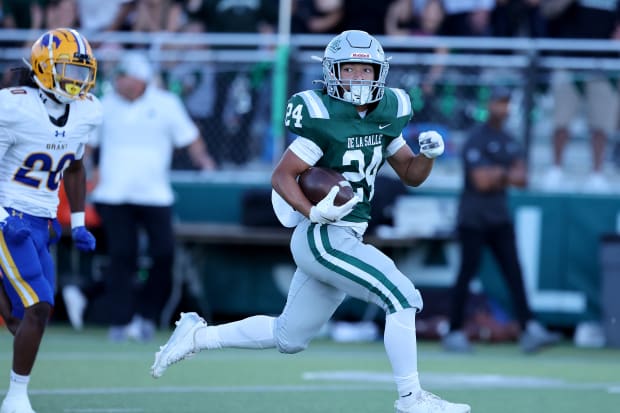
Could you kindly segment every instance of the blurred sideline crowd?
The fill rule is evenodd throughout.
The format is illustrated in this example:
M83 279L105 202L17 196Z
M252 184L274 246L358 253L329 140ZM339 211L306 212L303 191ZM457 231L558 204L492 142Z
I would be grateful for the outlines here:
M377 35L422 35L473 36L509 36L554 37L559 35L548 17L554 15L555 9L571 1L511 0L391 0L380 2L345 0L293 0L292 31L298 33L333 34L349 29L361 29ZM92 0L3 0L1 22L4 29L42 29L56 27L76 27L86 35L101 31L135 31L152 32L159 31L182 32L195 25L200 32L275 32L278 16L278 0L238 1L198 0L109 0L104 2ZM586 4L614 5L614 1L585 2ZM226 13L236 19L221 19Z
M374 35L415 40L421 36L495 37L618 39L619 4L617 0L586 1L582 0L391 0L381 2L346 0L292 0L291 30L293 34L334 34L349 29L362 29ZM75 27L88 37L94 33L111 32L246 33L270 34L277 31L279 2L275 0L108 0L4 0L2 4L1 26L8 29L45 29L59 27ZM214 65L202 62L163 62L158 67L160 85L180 95L197 125L219 169L250 169L253 164L269 165L273 156L269 151L271 112L271 65L256 64L246 70L243 65L231 62ZM595 192L611 192L610 174L605 172L606 165L619 163L615 139L618 129L618 78L614 72L563 70L555 69L542 80L540 106L547 104L543 130L547 144L547 166L534 185L545 190L562 190L566 181L566 164L574 163L575 159L564 160L572 134L585 135L590 155L584 159L577 157L577 162L590 164L590 173L578 187L567 188ZM469 129L484 120L486 102L477 103L477 109L467 108L467 101L481 101L489 93L487 88L469 88L450 81L451 71L438 64L429 67L413 68L417 85L408 89L414 95L415 123L433 123L445 126L445 132ZM402 88L410 77L411 68L393 69L388 83ZM309 80L320 78L320 74L304 68L293 91L314 87ZM104 94L114 70L101 63L97 94ZM173 169L195 169L186 153L177 150L173 163ZM553 52L568 57L616 57L617 53L604 52ZM129 45L104 42L93 44L98 53L125 48ZM464 69L457 74L493 78L481 70ZM11 83L10 73L4 70L3 86ZM549 105L543 96L549 96L563 105ZM459 50L439 50L435 53L459 54ZM203 50L225 48L218 45L203 45ZM575 127L575 120L580 116L585 121ZM295 77L297 68L290 67L291 77Z
M541 7L541 3L561 3L554 0L543 2L539 0L391 0L380 2L345 0L293 0L292 31L296 33L323 33L331 34L354 28L362 29L377 35L409 35L432 34L455 36L524 36L543 37L551 34L545 14L548 6ZM3 0L2 5L1 27L12 29L40 29L65 26L79 28L85 35L101 31L162 31L179 32L187 30L189 26L198 26L198 30L208 32L274 32L278 16L278 1L271 0L241 1L195 0L109 0L104 2L92 0ZM220 18L226 14L238 18L225 20Z

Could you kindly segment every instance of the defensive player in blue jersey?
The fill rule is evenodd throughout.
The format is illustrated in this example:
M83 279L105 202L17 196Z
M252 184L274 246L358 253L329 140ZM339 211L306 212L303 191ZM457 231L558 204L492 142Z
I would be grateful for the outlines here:
M88 92L95 84L97 63L87 40L74 29L63 29L50 30L35 41L19 86L0 90L0 265L3 290L0 296L0 311L14 337L12 366L9 388L0 408L0 413L33 413L27 390L29 379L44 332L54 304L55 276L49 245L59 239L61 229L56 219L59 182L63 180L72 213L71 222L73 240L78 250L89 251L95 249L95 238L84 226L85 186L85 172L82 160L86 143L101 122L102 114L99 101Z
M294 353L304 350L348 295L380 306L386 313L384 340L386 352L391 363L399 396L395 404L396 413L469 413L469 405L448 402L422 389L418 378L415 315L423 306L421 295L410 279L399 270L391 259L378 249L362 241L368 224L377 173L386 161L404 183L413 186L421 185L431 172L435 158L444 152L442 136L432 130L419 135L420 155L414 154L401 133L413 115L410 97L404 90L385 87L389 64L381 45L374 37L363 31L353 30L340 33L327 46L323 57L324 89L299 92L290 98L286 107L285 126L298 136L285 152L273 173L274 209L283 225L296 227L291 239L291 249L297 268L292 280L285 307L278 317L254 316L236 322L211 326L194 313L182 314L174 333L157 354L152 370L153 377L160 377L168 366L200 350L227 347L259 349L275 348L284 353ZM316 205L312 205L300 189L296 179L302 172L314 165L332 169L342 174L354 189L357 196L340 207L334 204L337 186Z

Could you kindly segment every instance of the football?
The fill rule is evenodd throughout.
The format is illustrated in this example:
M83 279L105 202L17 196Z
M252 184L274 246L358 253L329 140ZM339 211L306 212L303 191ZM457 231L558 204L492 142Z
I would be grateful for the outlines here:
M332 187L338 185L340 189L334 201L335 206L341 206L354 197L354 192L349 182L339 173L331 169L320 167L311 167L302 173L299 177L298 183L303 192L310 201L315 205L323 199L328 194Z

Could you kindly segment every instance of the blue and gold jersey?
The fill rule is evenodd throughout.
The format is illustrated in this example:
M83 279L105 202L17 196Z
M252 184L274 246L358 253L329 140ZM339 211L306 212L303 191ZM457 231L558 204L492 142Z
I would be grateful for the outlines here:
M0 206L13 208L35 216L52 218L56 216L58 201L57 193L63 172L74 160L82 158L87 142L102 120L101 105L96 97L89 95L83 100L71 102L66 124L60 128L52 123L38 89L27 87L0 89Z

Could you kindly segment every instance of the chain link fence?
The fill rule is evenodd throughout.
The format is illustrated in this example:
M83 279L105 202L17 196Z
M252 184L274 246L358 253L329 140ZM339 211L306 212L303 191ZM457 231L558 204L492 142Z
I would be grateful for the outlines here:
M222 171L270 171L291 138L277 121L281 118L273 104L283 102L296 91L321 87L312 81L322 79L321 65L312 56L322 57L323 51L331 36L315 35L292 36L290 45L279 44L276 35L169 33L133 33L118 32L93 34L88 37L100 62L96 94L100 96L110 91L116 63L125 48L145 49L159 73L159 84L180 96L199 127L211 153ZM492 85L502 84L513 89L508 129L520 138L531 156L533 147L548 147L552 130L551 113L554 102L550 99L549 87L553 72L560 69L569 70L577 86L592 76L602 76L612 83L616 92L620 66L617 44L605 41L579 40L574 41L482 38L379 38L388 54L392 56L387 85L405 89L412 95L415 115L405 134L415 150L415 137L420 129L435 128L446 136L447 153L438 163L439 169L456 170L457 156L465 131L487 118L486 106ZM25 30L0 30L0 65L3 87L13 83L11 68L22 65L21 59L29 55L28 45L41 33ZM179 152L175 155L174 168L182 170L193 169L186 154ZM287 50L285 75L276 75L277 51ZM578 135L585 135L588 127L580 117L571 125ZM552 160L536 158L537 151L530 159L532 167ZM583 57L575 54L583 51L602 54L598 57ZM608 160L617 164L612 141ZM286 96L274 96L276 90L285 91Z

